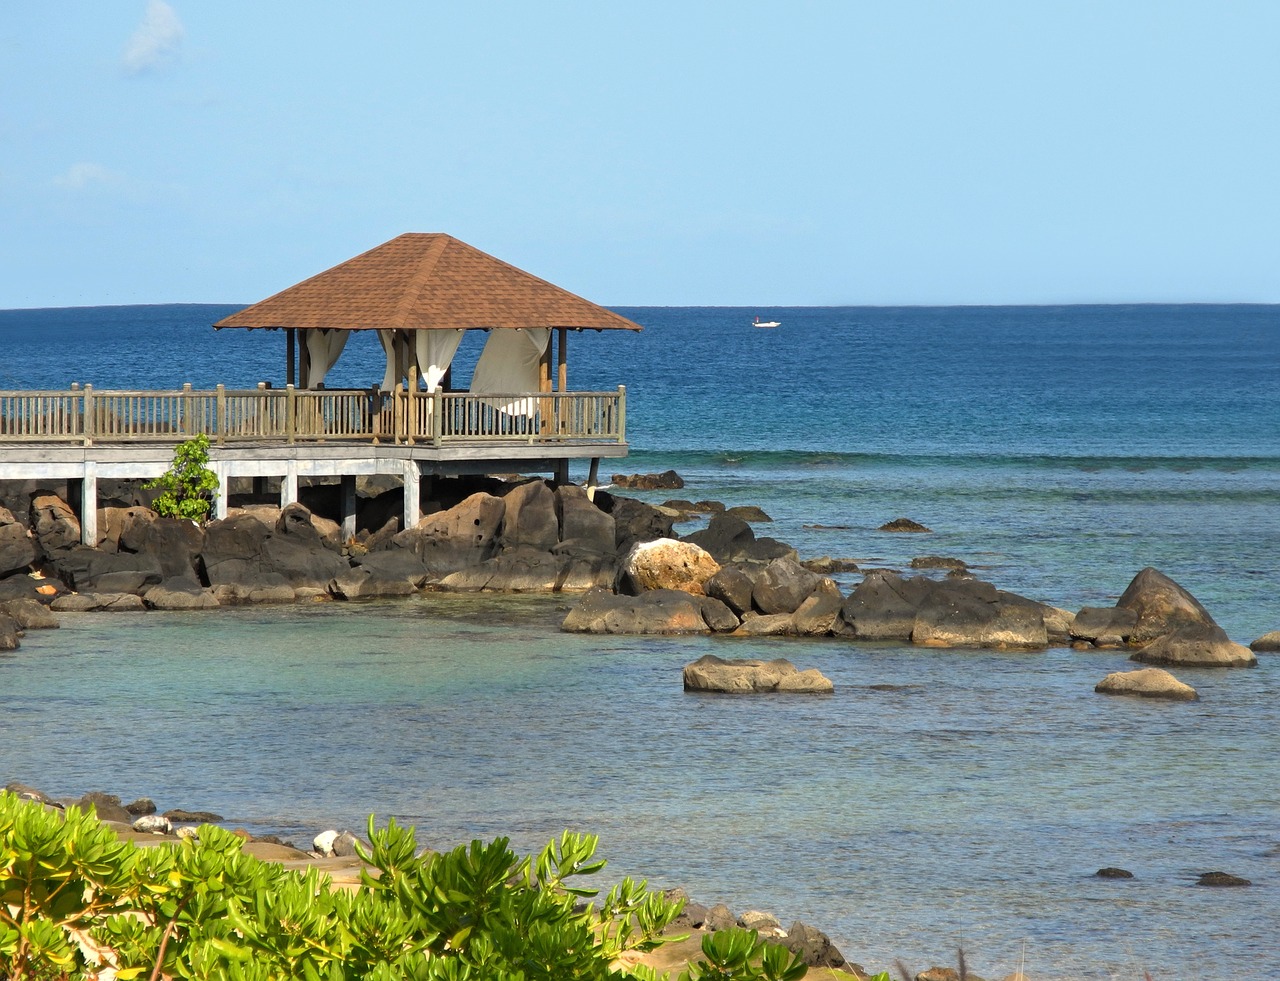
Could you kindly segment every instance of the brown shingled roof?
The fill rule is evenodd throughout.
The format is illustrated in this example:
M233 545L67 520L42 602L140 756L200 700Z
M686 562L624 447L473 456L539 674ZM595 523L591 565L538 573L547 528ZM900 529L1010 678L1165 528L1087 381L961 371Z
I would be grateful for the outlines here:
M235 327L247 328L420 329L563 327L578 329L642 329L636 323L508 264L444 233L406 233L217 322L214 328Z

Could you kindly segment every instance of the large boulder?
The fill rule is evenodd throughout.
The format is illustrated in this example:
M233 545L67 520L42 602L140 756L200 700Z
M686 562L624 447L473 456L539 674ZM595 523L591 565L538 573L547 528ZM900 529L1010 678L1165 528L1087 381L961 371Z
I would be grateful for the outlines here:
M554 554L527 547L505 550L498 555L479 564L447 575L435 583L438 589L457 592L541 592L582 591L595 587L610 587L616 575L616 562L610 557Z
M1038 649L1047 646L1049 636L1044 617L1048 608L1017 595L1001 591L989 583L970 578L935 580L922 576L905 579L892 572L878 571L869 573L844 602L835 631L860 640L907 640L923 646L980 647L1007 649Z
M197 577L199 558L204 545L204 532L196 522L168 517L161 517L146 509L134 508L123 513L118 543L119 551L150 556L164 579Z
M95 547L101 550L113 552L118 550L120 539L127 525L132 523L136 518L156 518L156 513L143 505L133 505L127 507L105 506L98 509L98 539Z
M878 570L867 574L846 600L841 611L841 632L858 640L910 640L915 626L916 613L933 588L934 582L924 577L903 578L892 572Z
M1255 652L1280 652L1280 630L1268 632L1256 639L1249 645L1251 650Z
M616 496L602 491L595 494L595 502L613 519L615 528L615 548L618 554L625 554L635 543L673 537L673 519L671 515L651 505L629 498Z
M611 481L614 486L632 489L642 489L646 490L661 489L679 489L684 487L684 481L676 471L668 470L661 473L638 474L626 475L620 473L612 475Z
M706 528L685 536L684 540L698 545L710 553L721 564L741 564L766 565L776 559L786 557L797 560L796 552L790 546L771 538L757 538L754 531L747 522L740 517L726 512L713 514Z
M911 636L912 643L925 646L966 647L1006 649L1044 649L1048 643L1048 634L1041 605L1017 595L997 590L989 583L972 579L949 580L936 582L917 613Z
M555 496L544 480L535 479L514 486L503 497L505 509L500 542L503 549L524 548L547 551L556 545L560 538Z
M441 576L477 565L497 554L506 508L503 499L483 492L476 492L452 508L422 518L414 528L398 533L392 540L395 546L412 550L434 576Z
M33 598L22 597L12 599L0 600L0 614L5 614L12 618L22 630L43 629L57 629L60 623L44 604Z
M799 672L789 660L781 659L766 662L758 659L722 659L713 655L705 655L697 661L685 666L683 673L685 690L734 694L777 692L830 694L834 689L833 684L814 668Z
M399 548L391 548L379 551L366 553L351 560L353 565L361 569L375 580L391 582L403 581L411 587L410 591L421 587L432 575L417 553L409 549Z
M122 552L116 553L101 551L77 544L50 552L44 564L45 572L51 572L74 590L107 593L140 593L164 579L164 573L154 555Z
M200 583L191 576L184 578L167 579L147 590L142 597L148 607L159 610L189 610L217 608L220 604L213 594L202 587Z
M37 556L36 541L25 525L19 522L7 508L0 506L0 579L18 572L24 572L35 560Z
M0 612L0 651L7 651L17 649L22 631L16 620L6 613Z
M1095 692L1114 695L1128 695L1141 697L1183 701L1198 700L1198 695L1194 688L1180 681L1167 671L1159 668L1147 668L1128 672L1116 672L1106 675L1095 687Z
M580 485L566 484L558 487L555 492L555 507L559 525L560 544L556 550L578 554L616 555L617 548L615 519L595 504Z
M839 618L844 598L836 584L828 579L824 579L821 583L800 605L792 616L795 633L801 636L825 636L834 632Z
M59 596L50 605L50 609L56 612L141 612L147 609L141 596L131 593L87 593L71 593Z
M381 576L373 569L364 565L348 569L329 583L328 590L334 596L346 600L408 596L416 592L416 586L406 578Z
M1184 588L1159 571L1149 567L1138 572L1116 604L1116 608L1132 611L1136 616L1135 625L1128 639L1132 644L1144 644L1186 625L1215 626L1214 620L1201 604Z
M1179 665L1201 667L1254 667L1257 663L1256 655L1248 648L1231 641L1217 624L1186 623L1171 632L1159 637L1131 656L1131 660L1142 663Z
M205 576L210 585L273 586L283 584L292 586L325 589L332 580L346 572L350 565L336 552L326 546L307 518L295 511L287 522L283 515L276 531L268 529L252 517L241 515L214 522L207 526L201 560Z
M752 593L753 605L763 614L794 613L807 598L829 580L805 569L793 558L778 558L768 564L755 580Z
M82 533L80 523L74 512L66 502L56 495L47 493L38 493L32 496L30 508L30 527L42 550L48 552L80 543Z
M706 595L720 600L739 617L752 610L752 597L755 581L751 574L738 566L724 566L704 584L704 590Z
M1133 634L1137 624L1137 614L1133 609L1110 607L1083 607L1076 615L1070 626L1069 633L1071 640L1086 641L1098 647L1117 647L1127 643Z
M562 623L561 629L567 632L607 634L686 634L705 633L710 630L702 611L703 598L678 590L653 590L634 597L616 595L605 589L588 590Z
M633 595L652 590L680 590L696 595L705 595L705 583L720 570L720 566L711 555L697 545L674 539L659 539L634 544L619 564L617 583L618 592Z

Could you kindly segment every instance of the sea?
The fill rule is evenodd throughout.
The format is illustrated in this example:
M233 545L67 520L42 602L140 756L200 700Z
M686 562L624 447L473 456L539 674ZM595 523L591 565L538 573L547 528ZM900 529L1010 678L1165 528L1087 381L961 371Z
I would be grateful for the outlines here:
M1103 675L1132 668L1124 652L1057 649L1033 653L943 650L831 640L579 636L559 632L570 596L466 597L429 594L403 601L176 613L65 615L61 630L28 633L18 651L0 655L0 776L65 796L94 789L222 814L229 824L302 842L330 826L364 832L369 815L415 824L421 844L439 848L503 835L528 853L567 827L600 835L604 886L628 874L740 912L757 908L824 929L848 958L870 968L954 966L961 948L970 970L992 979L1021 969L1031 979L1270 978L1280 975L1280 668L1269 654L1252 670L1177 669L1201 700L1170 704L1095 694ZM1005 307L616 308L644 331L570 334L569 388L627 391L628 458L611 464L618 473L677 471L683 490L626 493L657 504L671 497L759 506L773 519L754 528L812 558L824 555L907 572L916 556L958 557L996 586L1069 610L1112 604L1140 569L1154 566L1190 590L1237 643L1280 628L1280 307L1259 304ZM285 381L282 332L210 329L239 303L0 311L0 389L243 387ZM703 656L786 658L835 682L831 697L714 697L683 692L681 666ZM357 335L331 374L328 387L365 387L382 377L383 355L373 336ZM1227 871L1254 883L1234 890L1195 886L1204 871ZM899 516L927 525L928 534L891 534L876 529ZM464 382L480 346L466 339L453 377ZM1133 879L1099 879L1104 866L1131 870Z

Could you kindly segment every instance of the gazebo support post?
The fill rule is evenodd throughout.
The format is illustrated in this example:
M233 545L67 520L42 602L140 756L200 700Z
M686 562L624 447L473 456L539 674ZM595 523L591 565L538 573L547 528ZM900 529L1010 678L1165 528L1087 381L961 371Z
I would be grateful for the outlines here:
M296 328L286 328L286 386L296 384L295 368L296 346Z
M559 391L564 392L568 390L567 383L567 343L568 329L560 326L557 330L558 338L558 370L557 387Z
M306 389L311 387L311 360L309 346L306 342L305 336L299 336L298 364L299 388Z
M356 476L347 474L341 477L340 507L341 527L341 537L344 544L352 541L356 534L357 503Z

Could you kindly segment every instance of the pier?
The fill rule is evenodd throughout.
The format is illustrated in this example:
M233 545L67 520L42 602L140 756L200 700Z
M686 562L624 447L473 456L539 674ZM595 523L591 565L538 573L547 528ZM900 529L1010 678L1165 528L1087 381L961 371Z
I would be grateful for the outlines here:
M355 534L355 477L379 473L400 477L405 488L403 526L411 527L419 521L421 481L432 476L517 472L547 473L564 482L570 460L590 460L589 484L595 483L600 459L625 457L625 387L609 392L545 392L477 395L399 386L394 391L269 389L264 385L256 389L197 391L187 386L175 391L94 391L90 385L61 392L0 391L0 480L67 481L81 522L83 543L93 546L97 539L98 479L151 479L169 469L177 443L204 434L210 441L210 467L220 478L214 517L225 518L231 477L280 478L280 506L297 501L299 478L340 477L344 539Z

